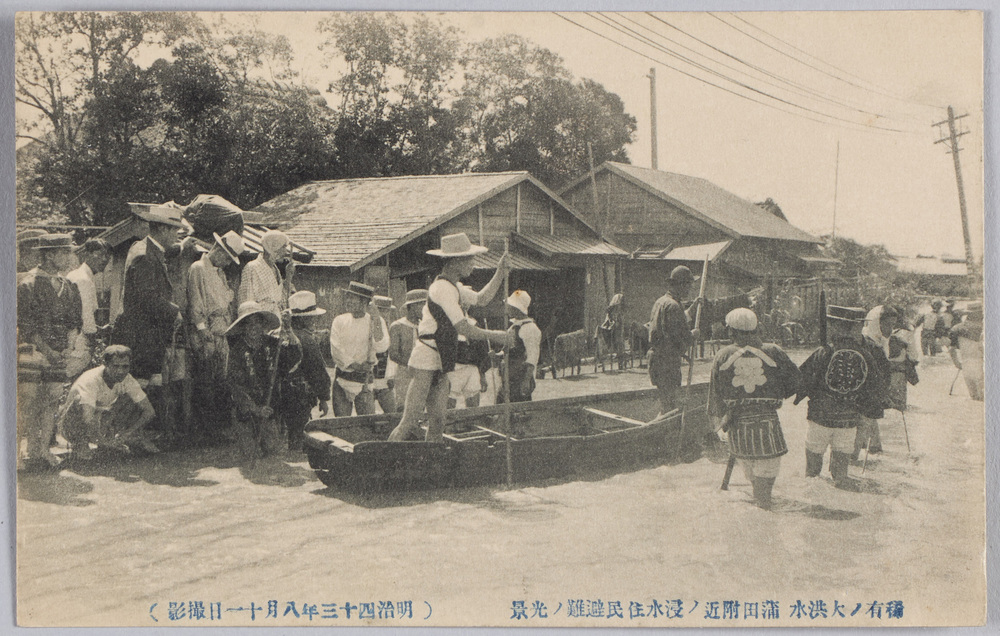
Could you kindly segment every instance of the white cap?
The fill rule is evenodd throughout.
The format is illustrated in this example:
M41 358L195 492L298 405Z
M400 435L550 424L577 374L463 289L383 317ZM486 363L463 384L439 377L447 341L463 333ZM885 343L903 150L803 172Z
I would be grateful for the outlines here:
M726 326L737 331L752 332L756 330L758 325L758 319L755 313L751 309L745 308L736 308L729 312L725 319Z
M515 290L507 300L508 304L518 309L527 315L531 300L530 294L523 290Z

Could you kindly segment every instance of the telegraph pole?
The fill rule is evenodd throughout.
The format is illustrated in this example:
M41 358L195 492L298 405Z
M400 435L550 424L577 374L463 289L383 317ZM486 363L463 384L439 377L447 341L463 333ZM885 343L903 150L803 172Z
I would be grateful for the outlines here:
M656 96L656 78L655 67L653 67L647 76L650 81L650 112L651 122L650 126L651 138L651 166L654 170L658 169L657 136L657 119Z
M831 238L836 238L836 224L837 204L837 200L839 185L839 139L838 139L836 148L835 171L835 185L833 203L833 221L832 225Z
M948 151L953 157L958 191L967 266L967 270L970 277L974 275L974 260L972 251L966 203L959 154L961 149L958 144L958 138L968 133L969 131L957 132L955 121L968 116L968 113L955 117L953 108L949 106L947 110L948 114L947 120L932 124L942 133L940 126L948 124L948 136L943 136L933 143L947 143Z

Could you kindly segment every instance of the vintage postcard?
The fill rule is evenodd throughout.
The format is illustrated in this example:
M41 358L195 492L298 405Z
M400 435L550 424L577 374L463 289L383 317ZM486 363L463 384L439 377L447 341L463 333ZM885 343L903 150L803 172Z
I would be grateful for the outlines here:
M975 11L758 12L19 12L15 18L17 336L16 621L21 626L262 627L863 627L982 626L986 619L983 14Z

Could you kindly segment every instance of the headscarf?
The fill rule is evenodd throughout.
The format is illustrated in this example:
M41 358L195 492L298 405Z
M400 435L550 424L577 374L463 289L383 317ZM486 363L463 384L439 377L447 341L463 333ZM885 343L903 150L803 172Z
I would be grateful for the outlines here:
M884 308L884 305L878 305L867 313L865 320L865 324L862 330L862 335L884 350L888 357L889 351L889 338L882 334L880 325L882 313Z
M286 246L290 243L290 240L285 233L277 230L269 230L264 233L261 239L261 244L264 251L270 254L274 254L279 248Z

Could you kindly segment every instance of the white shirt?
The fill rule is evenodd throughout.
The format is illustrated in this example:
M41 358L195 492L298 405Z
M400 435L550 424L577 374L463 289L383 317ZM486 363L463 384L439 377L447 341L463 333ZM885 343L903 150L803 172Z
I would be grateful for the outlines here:
M533 320L528 318L518 320L510 319L513 326L520 326L518 334L524 344L526 353L526 363L535 367L537 367L539 357L542 334L540 330Z
M124 379L111 387L106 384L103 375L106 366L102 365L86 371L78 377L72 386L66 404L78 403L95 408L100 412L108 410L121 395L127 395L137 404L146 399L146 395L135 378L130 374L126 375Z
M98 307L96 285L93 272L85 261L77 268L67 274L66 278L75 284L80 294L82 309L83 334L94 335L97 330L95 318L95 312Z
M277 268L266 261L264 255L260 253L258 257L245 265L242 272L238 298L239 304L249 301L255 301L261 304L264 309L279 313L286 307L283 284L280 278Z
M347 370L352 363L373 364L376 360L376 354L387 351L390 343L387 327L384 318L380 318L382 330L382 339L375 340L372 332L371 321L371 316L366 314L360 318L355 318L351 313L344 313L335 317L330 328L330 342L331 354L336 367L342 370Z
M428 300L432 301L441 307L453 325L467 318L462 306L471 306L477 304L479 293L461 283L453 284L445 279L437 279L430 286L428 290ZM437 323L431 314L428 305L424 305L422 317L418 327L418 335L433 335L437 329Z

